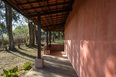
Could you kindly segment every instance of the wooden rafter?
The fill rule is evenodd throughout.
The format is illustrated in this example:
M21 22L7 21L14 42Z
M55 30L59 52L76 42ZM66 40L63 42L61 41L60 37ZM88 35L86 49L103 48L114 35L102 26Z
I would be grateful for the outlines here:
M40 1L35 1L23 3L19 3L16 5L20 6L28 4L36 3L39 2L43 2L43 0L38 0ZM48 0L44 0L46 1Z

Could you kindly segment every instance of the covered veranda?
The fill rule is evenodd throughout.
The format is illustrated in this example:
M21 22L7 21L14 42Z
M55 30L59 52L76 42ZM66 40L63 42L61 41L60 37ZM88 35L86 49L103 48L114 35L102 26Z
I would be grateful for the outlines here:
M72 10L72 5L74 0L3 0L8 5L10 6L18 12L20 13L27 18L32 21L32 22L35 23L36 25L38 25L38 57L35 59L35 67L37 67L35 68L36 73L38 71L39 72L41 71L41 74L43 73L43 75L42 75L43 77L48 77L48 74L49 74L49 76L52 76L50 73L50 72L53 73L53 71L54 71L54 74L56 73L56 75L53 75L53 77L57 75L57 72L59 71L60 72L61 72L60 75L58 77L61 76L61 77L68 77L68 76L71 77L72 76L72 77L76 77L76 75L72 67L66 58L63 58L63 57L58 57L58 56L56 57L56 56L46 56L44 57L45 58L45 60L43 59L43 57L41 56L41 29L45 30L47 32L47 51L49 49L48 41L50 41L50 46L51 46L51 37L50 38L48 38L48 31L50 33L51 36L51 31L64 31L64 26L69 13ZM52 66L53 65L48 62L48 61L54 61L50 63L54 63L55 66L58 66L56 69L54 66ZM69 65L67 66L68 68L65 68L65 65ZM66 72L63 71L63 68L65 68L64 70L66 71ZM57 70L58 69L58 71L54 71L55 69ZM40 69L41 67L44 67L44 68ZM36 68L39 68L40 70L38 70ZM64 60L63 63L62 63L62 60ZM47 72L44 71L49 70ZM66 61L66 64L65 64L65 61ZM50 71L50 68L52 71ZM65 73L65 74L62 74L62 73ZM70 72L71 74L69 75ZM55 62L56 60L57 62ZM59 66L58 64L60 64ZM49 67L47 68L47 66ZM44 61L45 61L45 64ZM37 73L40 74L40 73ZM50 39L48 40L48 39ZM52 59L50 60L50 59ZM62 64L64 64L62 65ZM48 65L46 66L46 65ZM70 70L71 69L71 71ZM46 75L45 74L46 73ZM61 59L61 60L60 59ZM48 63L47 63L48 62ZM61 63L60 62L61 62ZM33 69L34 70L34 69ZM48 72L49 71L49 72ZM67 73L66 73L67 72ZM36 75L35 75L36 76ZM32 77L32 76L31 77Z
M67 58L65 57L59 57L58 53L57 56L55 55L56 56L52 55L47 55L43 56L44 60L44 65L46 65L42 68L38 68L40 69L35 68L35 67L30 70L25 76L28 77L78 77L71 64Z

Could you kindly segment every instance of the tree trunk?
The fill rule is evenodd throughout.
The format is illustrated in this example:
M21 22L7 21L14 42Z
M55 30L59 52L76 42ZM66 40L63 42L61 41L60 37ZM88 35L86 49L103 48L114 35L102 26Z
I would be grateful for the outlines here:
M31 25L32 27L31 31L32 29L32 46L34 46L34 25L33 24Z
M2 35L2 39L3 51L4 49L4 42L3 33Z
M49 31L49 45L51 48L51 31Z
M33 47L35 44L35 35L36 25L34 24L32 29L33 37Z
M9 49L11 50L15 48L14 46L14 42L12 32L12 10L10 6L6 5L5 8L6 6L6 23L8 32L9 40Z
M32 22L30 22L28 23L29 29L29 44L31 47L33 43L31 42L33 42L33 38L32 27Z
M34 23L34 46L36 43L36 25Z
M63 31L62 39L64 39L64 33Z
M36 43L37 45L38 43L38 33L37 28L35 31Z
M64 39L62 37L62 32L60 32L60 40Z
M2 33L2 43L4 46L4 38Z
M36 25L33 26L35 26L34 29L34 43L37 44L38 44L38 42L37 39L38 41L37 36L38 36L37 32Z
M35 26L31 23L33 22L29 22L29 35L30 39L29 44L30 46L34 46L35 44Z

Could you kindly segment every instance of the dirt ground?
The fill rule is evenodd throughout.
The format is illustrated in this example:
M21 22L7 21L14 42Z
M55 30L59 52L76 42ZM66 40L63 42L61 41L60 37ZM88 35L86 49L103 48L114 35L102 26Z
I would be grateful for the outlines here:
M19 69L22 68L22 64L26 62L29 62L33 64L34 66L34 62L36 61L34 61L37 56L37 48L32 48L23 46L22 45L20 49L16 47L16 50L11 51L7 50L9 51L0 51L0 77L2 77L1 74L3 73L3 69L7 69L7 70L12 68L18 66ZM42 52L43 54L43 51Z

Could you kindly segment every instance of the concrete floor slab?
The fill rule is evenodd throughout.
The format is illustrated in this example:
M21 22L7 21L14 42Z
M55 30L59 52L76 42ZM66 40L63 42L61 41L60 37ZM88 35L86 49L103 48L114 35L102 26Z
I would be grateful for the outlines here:
M32 68L26 75L26 77L78 77L72 66L68 60L67 58L55 56L49 55L45 56L44 55L44 59L45 67L44 67L40 69Z

